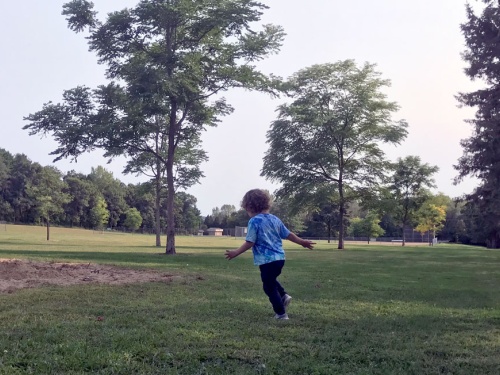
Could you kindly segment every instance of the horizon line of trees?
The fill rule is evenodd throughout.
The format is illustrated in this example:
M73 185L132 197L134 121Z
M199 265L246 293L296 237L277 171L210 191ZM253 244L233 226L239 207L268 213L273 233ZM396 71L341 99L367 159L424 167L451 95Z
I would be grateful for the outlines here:
M11 154L0 147L0 221L24 224L52 225L93 229L105 228L155 233L155 187L153 182L126 185L101 166L94 167L88 175L71 171L64 174L52 166L44 166L30 160L23 154ZM479 207L472 201L453 199L441 193L434 195L424 188L406 195L397 205L397 195L391 195L389 184L387 189L376 194L377 198L366 201L353 201L348 205L344 219L344 236L371 239L380 237L401 238L413 231L419 232L423 239L437 236L440 240L479 245L487 245L487 235L481 228L482 223ZM272 213L280 217L290 229L306 237L339 238L340 220L335 200L326 205L321 199L316 206L304 206L305 210L297 209L296 202L273 197ZM246 227L249 219L246 211L229 204L214 208L211 214L203 217L196 206L197 198L184 192L178 192L176 196L175 213L178 234L196 234L211 227L219 227L230 233L237 226ZM160 227L165 231L167 223L165 202L167 197L163 193L160 199L162 211ZM408 157L397 161L402 165L410 162L419 163L418 157Z
M47 241L50 235L50 225L96 229L117 229L155 233L155 211L156 191L154 183L150 182L126 185L101 166L94 167L88 175L71 171L64 174L52 166L43 166L37 162L33 162L24 154L12 154L0 147L0 220L14 223L31 224L43 224L47 226ZM177 192L174 207L178 233L197 233L201 220L200 212L196 206L196 198L184 192ZM166 230L166 194L163 188L160 198L161 211L160 226Z

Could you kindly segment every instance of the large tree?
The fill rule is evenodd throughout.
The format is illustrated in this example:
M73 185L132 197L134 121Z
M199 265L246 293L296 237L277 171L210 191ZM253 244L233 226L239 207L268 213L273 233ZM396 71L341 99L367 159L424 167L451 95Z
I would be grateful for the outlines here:
M467 121L473 126L472 134L469 138L462 140L463 154L455 168L459 171L457 183L467 176L473 176L479 178L480 186L468 197L482 214L482 229L486 236L486 245L491 248L500 248L500 89L500 5L498 1L484 0L485 6L480 14L475 12L470 4L466 4L467 20L462 26L462 31L465 38L467 50L462 54L464 59L469 65L464 71L471 79L483 82L485 87L472 92L458 94L458 100L462 105L477 108L475 118Z
M296 73L284 84L292 99L292 103L280 105L278 119L274 121L267 135L269 147L264 159L262 175L271 180L283 184L276 193L279 198L286 197L291 198L303 191L313 191L325 184L331 184L338 190L339 226L339 250L344 248L344 219L347 202L358 198L376 185L382 180L388 164L381 147L383 143L398 144L407 136L407 124L403 121L394 122L390 116L399 109L395 103L387 101L383 90L390 82L381 78L374 65L367 63L359 67L351 59L335 63L311 66Z
M388 188L386 197L381 201L386 211L390 212L402 228L402 246L406 245L406 229L416 223L416 213L424 203L428 199L430 195L428 188L435 187L432 175L438 171L438 166L432 166L426 163L422 163L420 157L416 156L408 156L403 158L399 158L393 167L394 171L390 179L390 184Z
M258 31L254 30L266 6L259 2L244 0L141 0L136 7L110 13L104 23L99 20L91 2L84 0L74 0L64 5L64 11L71 29L77 32L88 30L90 50L96 52L100 63L107 65L107 76L111 82L94 90L82 86L65 92L62 104L47 103L41 111L26 117L30 123L24 127L34 133L52 133L60 145L53 153L59 159L67 157L75 158L83 152L97 147L105 149L108 156L124 154L134 157L149 152L165 166L167 191L167 254L175 254L175 233L174 204L175 186L174 165L181 160L177 150L189 148L189 142L208 126L215 126L222 115L230 113L232 109L219 94L234 86L271 92L274 80L259 72L253 63L279 50L284 34L282 28L264 24ZM159 133L165 138L167 153L163 154L155 149L155 140Z

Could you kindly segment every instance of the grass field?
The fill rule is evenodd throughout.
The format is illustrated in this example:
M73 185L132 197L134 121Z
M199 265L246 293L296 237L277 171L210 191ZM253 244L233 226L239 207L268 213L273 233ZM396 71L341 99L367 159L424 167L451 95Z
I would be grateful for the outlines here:
M261 289L258 268L254 267L250 252L228 262L223 257L224 250L238 246L242 241L231 238L177 237L177 256L162 255L164 249L153 247L155 237L52 228L50 242L46 242L43 227L8 226L0 229L0 257L49 261L106 263L126 267L152 268L184 276L169 283L153 283L118 286L88 284L77 286L49 286L0 295L0 374L324 374L500 374L500 251L456 245L441 245L434 247L416 247L347 245L347 250L338 252L332 244L320 243L313 252L286 242L287 263L280 279L294 299L289 308L290 321L275 321L268 301Z

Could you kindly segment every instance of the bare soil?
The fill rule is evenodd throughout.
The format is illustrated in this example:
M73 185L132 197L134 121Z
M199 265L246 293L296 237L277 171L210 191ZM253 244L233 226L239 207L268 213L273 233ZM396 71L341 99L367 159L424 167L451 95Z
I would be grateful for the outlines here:
M56 263L40 262L12 259L0 259L0 294L11 293L24 288L34 288L46 285L70 285L94 283L109 284L115 285L148 282L169 282L177 276L152 270L142 270L121 268L112 266L102 265L87 263Z

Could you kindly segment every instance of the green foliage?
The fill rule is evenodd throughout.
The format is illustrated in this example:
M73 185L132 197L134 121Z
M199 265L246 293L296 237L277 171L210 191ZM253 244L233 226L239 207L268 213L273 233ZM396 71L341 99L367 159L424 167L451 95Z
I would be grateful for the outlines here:
M438 233L442 227L443 228L446 217L446 206L434 204L430 201L426 201L419 209L416 214L418 224L416 230L422 233L428 232L428 231L433 233L434 238L437 231Z
M408 156L404 158L399 158L393 167L394 171L390 179L390 184L381 203L387 212L391 212L393 216L402 227L403 237L403 247L405 244L405 227L415 224L416 217L416 213L428 198L430 194L426 188L434 187L434 182L432 175L438 171L438 166L430 166L428 163L422 164L419 156Z
M301 233L305 228L304 222L305 220L305 212L297 212L290 204L289 200L281 200L277 199L273 201L270 212L280 218L280 219L287 227L291 231L295 233Z
M476 108L475 118L467 121L472 127L472 135L468 138L462 140L463 154L455 167L458 171L457 183L467 176L476 176L480 181L480 186L467 199L483 214L481 230L483 237L480 241L487 243L488 247L500 248L500 139L498 135L500 131L500 122L498 118L498 103L500 99L500 84L498 80L500 72L498 61L500 57L500 41L498 37L500 30L498 22L500 15L500 6L497 1L485 0L481 13L476 14L471 4L466 4L467 21L461 25L466 44L466 49L462 56L468 64L464 72L473 80L483 82L486 87L467 93L459 93L458 98L461 105Z
M142 225L148 229L155 228L155 195L153 185L149 182L135 185L131 184L127 185L125 200L128 206L136 208L140 213L143 220Z
M192 195L184 192L180 192L176 194L175 211L175 215L176 219L177 227L180 233L187 234L196 234L201 222L200 212L196 206L197 199Z
M14 212L13 208L8 200L9 187L8 182L11 171L11 166L13 162L13 158L11 154L4 149L0 148L0 220L13 220Z
M96 202L94 206L90 209L90 221L91 225L97 229L102 229L108 224L110 214L105 200L101 197L98 197Z
M66 220L70 226L78 225L90 228L94 226L88 220L90 210L97 199L101 195L97 187L83 175L80 175L70 171L64 178L66 186L65 192L70 196L70 200L64 205L64 211L66 215Z
M378 216L373 212L369 212L364 218L355 217L350 220L350 225L348 231L348 235L355 237L366 237L369 244L371 238L376 238L381 236L385 233L384 229L380 225L380 220Z
M34 208L36 211L37 215L45 220L47 227L47 240L49 240L49 223L54 216L63 214L64 210L64 205L70 201L71 197L64 192L66 186L61 174L55 167L43 167L40 172L32 182L26 186L26 191L27 197L33 201Z
M467 239L467 229L465 225L464 216L464 208L465 202L456 201L450 203L447 207L446 214L446 219L443 227L439 235L440 239L443 239L458 243L462 242L465 243L471 243ZM469 226L469 230L471 229Z
M278 197L292 198L304 191L313 193L327 185L333 185L338 192L339 222L339 248L343 247L343 219L346 213L346 204L365 195L383 180L385 171L389 165L380 146L384 143L399 144L407 135L407 125L404 121L394 122L390 116L399 109L395 103L386 100L383 90L390 83L381 78L374 65L367 63L358 68L352 59L331 64L315 65L297 72L284 84L292 99L292 103L280 105L278 119L274 121L267 135L269 148L265 155L262 175L274 182L280 182L282 186L277 192Z
M3 195L5 201L9 203L13 213L10 217L11 220L17 222L34 223L38 217L34 209L35 202L27 195L27 188L36 178L42 168L40 164L31 162L24 154L16 154L12 159L10 166L10 170L9 175L5 183L5 188Z
M93 168L90 174L86 175L72 171L63 176L55 167L44 167L30 161L26 156L18 154L14 156L0 148L0 167L4 161L5 174L0 175L0 220L23 223L38 223L42 220L57 225L88 228L101 228L111 226L125 226L126 212L129 208L136 208L143 219L142 230L150 233L156 224L155 213L156 199L154 182L125 185L104 168L100 166ZM197 231L201 220L199 211L196 206L196 197L180 191L176 196L175 215L180 230L185 233L193 233ZM166 218L166 201L164 193L159 199L159 216L160 228L165 228Z
M119 180L114 178L112 173L101 166L91 169L91 173L89 175L89 180L95 185L106 201L107 210L109 211L109 225L111 228L116 227L122 214L124 214L127 209L127 205L125 201L125 185Z
M220 207L216 207L212 209L212 214L207 216L204 220L204 224L208 227L206 228L215 227L225 229L234 229L235 226L246 226L249 218L245 210L241 209L237 211L235 206L230 204L225 204ZM241 225L243 221L244 225Z
M132 231L136 231L141 225L143 220L139 211L135 208L130 208L125 212L126 218L123 224L127 228Z

